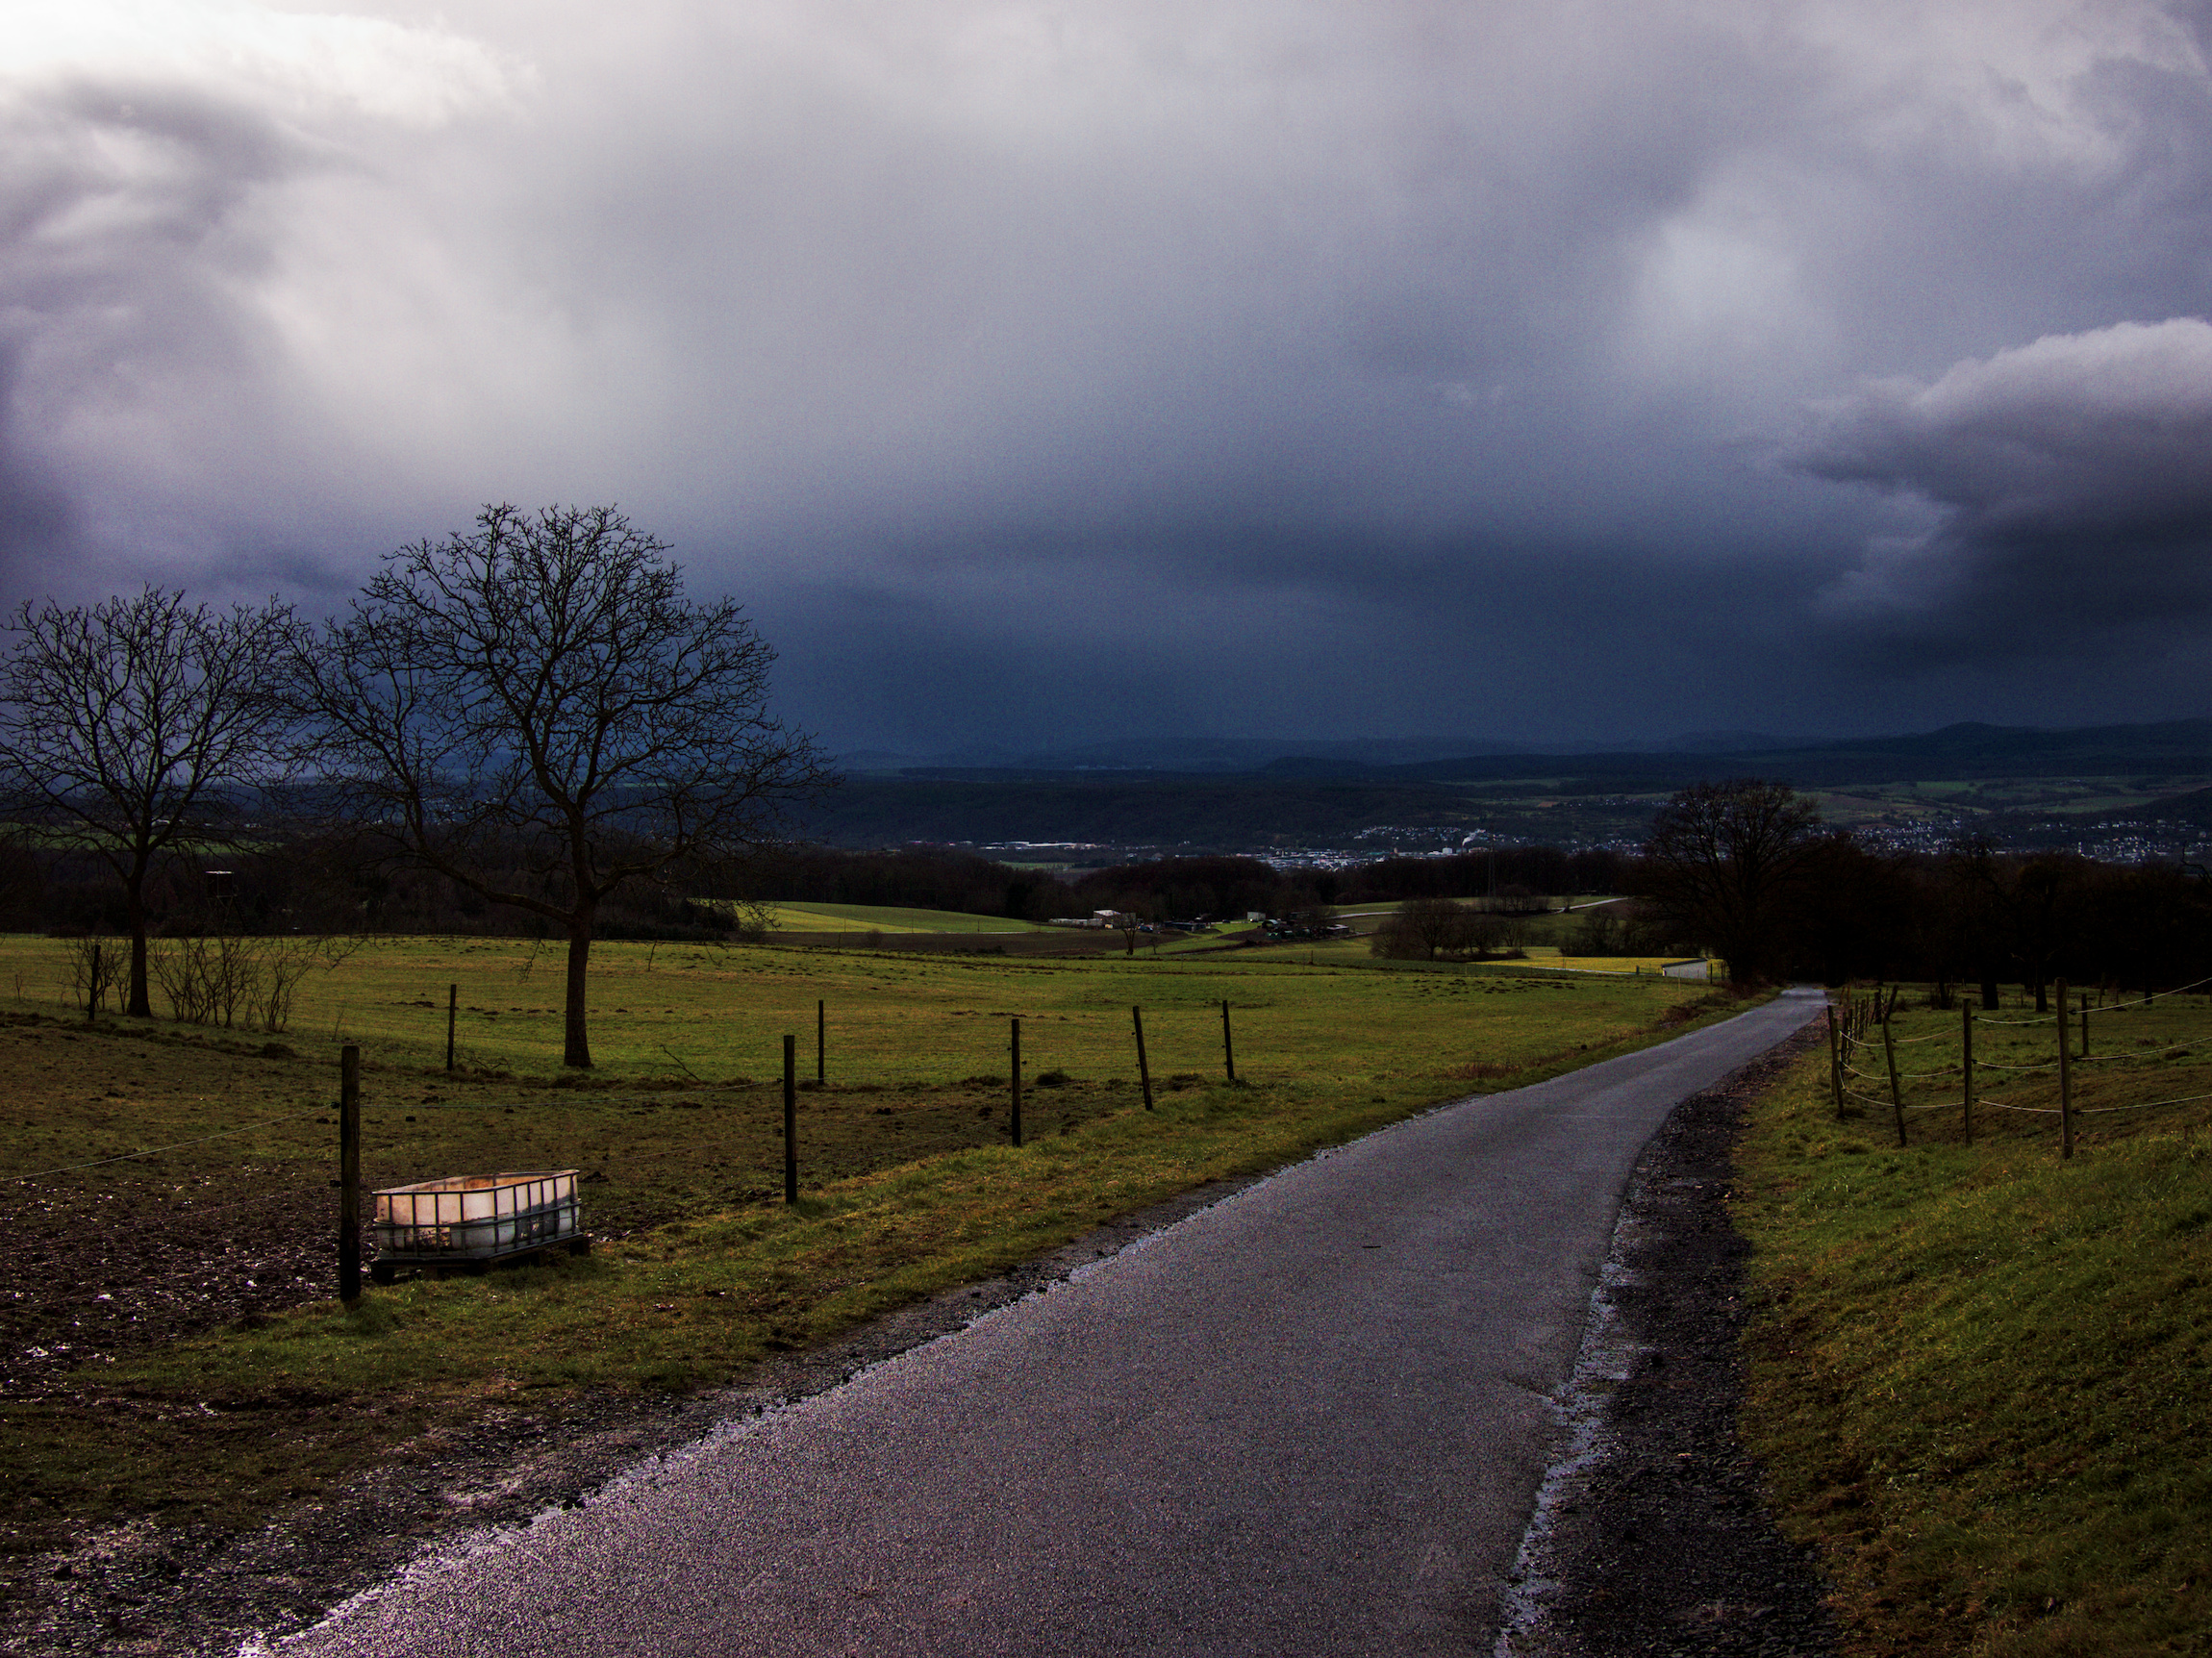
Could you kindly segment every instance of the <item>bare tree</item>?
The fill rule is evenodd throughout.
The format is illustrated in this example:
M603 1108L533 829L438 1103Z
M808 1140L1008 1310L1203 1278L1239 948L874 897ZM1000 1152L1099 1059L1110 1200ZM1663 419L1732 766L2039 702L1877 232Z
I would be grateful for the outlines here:
M1476 914L1453 899L1432 896L1408 900L1383 921L1370 941L1370 953L1386 957L1433 960L1461 953L1476 945Z
M830 781L818 749L767 716L767 672L774 656L731 599L692 606L665 546L610 508L485 508L472 531L393 552L344 618L294 656L297 707L317 743L319 774L375 855L430 868L490 900L553 921L568 940L565 1064L589 1067L586 974L599 904L627 882L663 880L701 859L737 856L776 835L786 805Z
M297 627L289 608L277 603L221 611L186 603L184 594L149 586L135 596L119 596L89 607L23 606L12 623L13 644L0 674L0 766L18 804L85 843L113 868L122 882L131 939L128 1014L149 1017L146 879L162 855L200 844L237 816L239 787L265 781L282 758L284 731L271 688Z
M1783 783L1749 778L1693 785L1680 791L1657 813L1645 851L1644 892L1664 917L1722 956L1732 980L1758 983L1777 965L1774 956L1784 903L1806 870L1820 822L1817 806Z
M1120 908L1115 911L1112 924L1124 935L1127 955L1133 957L1141 934L1159 917L1160 907L1156 900L1144 895L1130 895L1122 899Z

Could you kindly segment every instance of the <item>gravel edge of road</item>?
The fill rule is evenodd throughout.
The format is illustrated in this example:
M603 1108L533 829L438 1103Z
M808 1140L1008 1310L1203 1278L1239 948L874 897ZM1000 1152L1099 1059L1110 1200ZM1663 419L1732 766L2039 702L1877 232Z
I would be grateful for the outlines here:
M1750 1248L1727 1212L1746 1105L1821 1040L1816 1025L1677 1106L1636 1163L1600 1276L1574 1372L1560 1398L1562 1451L1544 1482L1502 1608L1496 1658L1830 1658L1837 1641L1814 1558L1780 1536L1763 1498L1760 1471L1737 1434L1745 1388L1742 1291Z

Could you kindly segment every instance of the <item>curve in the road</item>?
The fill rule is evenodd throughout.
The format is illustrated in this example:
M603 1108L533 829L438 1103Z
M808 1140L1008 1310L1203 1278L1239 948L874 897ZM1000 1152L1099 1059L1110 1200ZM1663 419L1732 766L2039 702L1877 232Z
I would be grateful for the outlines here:
M1572 1367L1587 1301L1633 1159L1672 1107L1792 1034L1822 1005L1812 993L1788 995L1689 1036L1521 1090L1462 1101L1303 1163L1034 1295L799 1404L742 1422L570 1510L424 1565L285 1645L287 1653L416 1658L527 1652L544 1658L611 1654L1266 1654L1466 1653L1491 1645L1499 1596L1555 1435L1549 1397Z

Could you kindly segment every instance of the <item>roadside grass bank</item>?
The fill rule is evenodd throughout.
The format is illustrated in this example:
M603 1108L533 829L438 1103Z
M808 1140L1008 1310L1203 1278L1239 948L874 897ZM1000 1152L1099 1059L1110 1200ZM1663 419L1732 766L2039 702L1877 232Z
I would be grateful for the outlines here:
M380 1013L390 1035L365 1043L364 1182L371 1187L492 1168L580 1167L592 1256L476 1278L373 1288L354 1312L328 1295L336 1066L297 1051L264 1054L260 1038L109 1020L94 1028L30 1010L0 1031L16 1108L0 1127L0 1232L17 1265L0 1398L0 1549L19 1560L98 1536L104 1527L250 1527L387 1459L419 1460L458 1425L526 1400L536 1413L591 1393L688 1390L723 1384L763 1355L805 1348L894 1307L1019 1263L1100 1223L1210 1181L1295 1161L1469 1090L1518 1085L1623 1052L1736 1012L1737 1004L1672 982L1559 986L1456 974L1334 972L1295 965L979 962L756 950L699 967L653 999L662 1028L691 1028L691 1051L758 1065L756 1032L834 996L871 1041L847 1028L827 1086L801 1097L799 1149L805 1200L779 1201L781 1087L763 1076L666 1067L555 1075L552 1040L532 1053L520 1031L500 1030L501 1055L535 1069L482 1066L449 1078L411 1027L425 967L451 971L453 941L378 941L331 975L327 994ZM209 1294L156 1318L162 1257L180 1283L263 1272L256 1232L281 1226L290 1252L252 1294ZM1005 1013L1023 1013L1027 1144L1006 1144ZM1158 1110L1140 1107L1128 1006L1146 1005ZM612 946L610 981L667 976L666 947ZM1239 1085L1222 1080L1218 1059L1219 997L1237 1018ZM158 1155L28 1180L23 1175L163 1145ZM603 1023L616 1051L642 1052L619 1011ZM692 1027L667 1026L667 1009L689 1006Z
M1735 1219L1753 1248L1746 1438L1762 1464L1787 1534L1821 1550L1847 1652L2018 1658L2212 1652L2212 1137L2205 1103L2088 1117L2072 1160L2059 1159L2056 1118L1986 1109L1967 1145L1960 1112L1938 1108L1944 1078L1925 1074L1906 1086L1909 1144L1899 1149L1886 1098L1837 1120L1824 1048L1753 1104L1739 1153ZM2110 1014L2098 1042L2144 1058L2097 1078L2091 1099L2105 1107L2212 1091L2189 1044L2212 1033L2212 1008L2181 1002ZM2027 1065L2055 1039L2049 1026L1977 1033L1977 1053ZM2025 1107L2055 1102L2055 1081L2017 1070L2002 1096ZM1899 1017L1898 1037L1956 1031L1959 1014L1925 1010ZM1957 1051L1936 1041L1909 1047L1911 1071L1937 1072Z

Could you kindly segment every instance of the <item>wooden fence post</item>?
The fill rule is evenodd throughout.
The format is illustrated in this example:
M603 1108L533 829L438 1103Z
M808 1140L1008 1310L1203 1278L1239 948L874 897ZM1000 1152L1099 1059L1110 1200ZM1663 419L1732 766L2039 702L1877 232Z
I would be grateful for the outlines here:
M1011 1098L1011 1133L1013 1146L1019 1147L1022 1143L1021 1103L1022 1099L1020 1042L1020 1020L1018 1015L1011 1018L1011 1059L1010 1077Z
M783 1038L783 1076L785 1198L787 1204L795 1204L799 1198L795 1139L796 1116L795 1053L795 1034L786 1034Z
M2066 981L2062 977L2056 984L2058 1067L2060 1087L2061 1150L2062 1159L2070 1159L2074 1152L2071 1067L2071 1042L2068 1028L2068 996Z
M353 1043L341 1047L341 1084L339 1109L340 1172L339 1252L339 1299L350 1308L361 1296L360 1182L360 1048Z
M88 991L88 1025L94 1024L102 999L102 945L96 942L91 945L90 962L90 976Z
M456 1045L458 1000L458 984L449 984L448 1025L445 1063L445 1070L450 1076L456 1069Z
M1233 1084L1236 1080L1230 1009L1229 1000L1224 997L1221 1002L1221 1012L1223 1031L1225 1067L1227 1080Z
M1149 1078L1148 1065L1142 1017L1141 1006L1133 1005L1132 1012L1144 1109L1150 1111L1154 1109L1153 1093Z
M817 1087L826 1085L826 1001L817 999Z
M1831 1002L1826 1009L1827 1037L1830 1054L1832 1093L1836 1117L1841 1121L1845 1116L1845 1101L1840 1043L1834 1006Z
M2090 1057L2089 994L2084 991L2081 994L2080 1018L2079 1017L2081 1048L2080 1057L2086 1060Z
M1962 1004L1962 1101L1965 1143L1973 1144L1973 1009L1970 1000Z
M1891 1020L1884 1018L1882 1025L1886 1061L1896 1120L1898 1143L1901 1147L1907 1143L1905 1124L1902 1113L1901 1094Z

